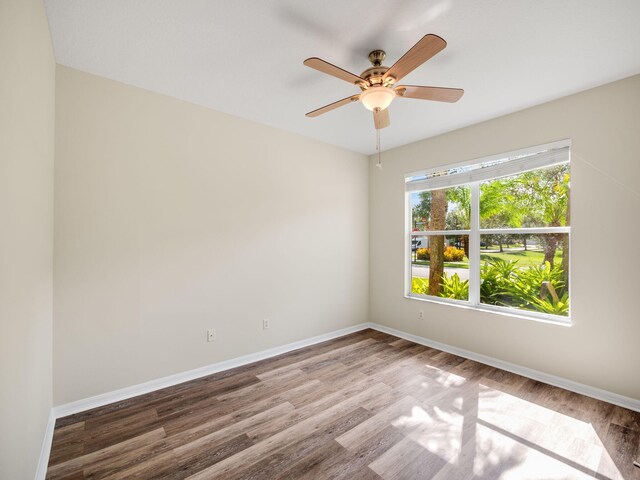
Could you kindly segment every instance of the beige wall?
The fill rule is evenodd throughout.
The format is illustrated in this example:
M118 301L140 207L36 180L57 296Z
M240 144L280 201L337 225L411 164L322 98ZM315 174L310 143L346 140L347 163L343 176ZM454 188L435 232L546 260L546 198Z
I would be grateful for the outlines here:
M384 170L375 169L375 159L370 158L370 271L371 275L370 308L372 320L411 333L634 398L640 400L640 318L638 299L640 256L637 241L640 237L640 76L636 76L503 117L383 153ZM572 223L571 294L573 327L565 327L403 298L404 252L404 174L433 166L453 163L545 143L566 138L572 138ZM417 320L418 310L425 310L425 320Z
M61 404L368 321L368 169L367 157L116 82L59 66L57 71L54 299L54 403ZM217 328L217 341L206 343L206 328ZM262 318L271 319L271 329L262 330Z
M54 62L44 8L39 0L0 2L0 218L3 226L0 238L0 425L0 477L20 479L34 476L52 399L52 354L54 359L55 404L60 404L367 321L371 320L446 343L639 399L640 324L635 301L640 263L633 240L640 237L640 225L635 221L640 203L640 75L631 78L385 153L383 172L369 162L369 184L364 156L60 66L57 71L55 248L53 252ZM403 173L566 138L573 139L572 188L572 327L567 328L403 298ZM52 352L52 261L55 280L54 300L55 330ZM204 331L212 326L218 330L218 341L207 344ZM262 331L261 321L270 317L271 329ZM597 260L601 251L623 252ZM426 320L417 321L417 311L425 310Z
M52 402L52 260L53 226L54 95L55 66L44 8L40 0L3 0L0 4L0 424L0 478L17 480L33 478L38 460Z

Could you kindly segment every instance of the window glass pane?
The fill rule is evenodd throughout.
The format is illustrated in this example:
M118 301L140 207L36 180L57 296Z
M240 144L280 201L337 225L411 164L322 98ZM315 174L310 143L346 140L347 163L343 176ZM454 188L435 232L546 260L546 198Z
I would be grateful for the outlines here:
M508 235L481 235L481 254L480 291L481 303L558 315L569 316L569 272L568 267L569 243L569 234L553 234L527 235L512 234Z
M458 236L452 235L417 236L412 239L412 257L411 268L412 284L411 293L416 294L428 295L461 300L468 300L469 284L469 267L468 252L469 238L467 234Z
M467 185L444 189L411 193L412 221L412 227L414 231L455 230L470 229L470 189Z
M570 177L569 164L563 164L484 182L480 186L480 228L486 229L491 228L555 227L562 226L569 226L569 183Z

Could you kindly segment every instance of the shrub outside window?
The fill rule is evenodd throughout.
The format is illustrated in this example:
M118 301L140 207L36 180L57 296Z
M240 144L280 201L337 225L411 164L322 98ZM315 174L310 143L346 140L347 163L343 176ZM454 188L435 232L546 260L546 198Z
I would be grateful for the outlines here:
M405 292L407 296L569 324L570 182L570 141L558 142L406 176L407 216L407 276Z

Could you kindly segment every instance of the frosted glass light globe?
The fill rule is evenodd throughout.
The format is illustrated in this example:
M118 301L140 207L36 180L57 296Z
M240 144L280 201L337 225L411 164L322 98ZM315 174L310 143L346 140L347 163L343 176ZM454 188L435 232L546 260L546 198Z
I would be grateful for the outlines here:
M360 99L363 104L368 110L373 111L377 109L383 110L387 108L395 97L395 93L394 90L388 87L380 86L375 86L363 91L360 95Z

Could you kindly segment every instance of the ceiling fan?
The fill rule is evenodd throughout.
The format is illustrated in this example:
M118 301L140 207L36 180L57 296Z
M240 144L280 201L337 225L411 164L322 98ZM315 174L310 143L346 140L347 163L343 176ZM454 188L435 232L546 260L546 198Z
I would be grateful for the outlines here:
M304 61L304 65L346 81L359 87L363 92L337 101L307 113L306 117L316 117L341 106L359 101L369 110L373 112L375 129L380 129L390 126L389 114L387 109L395 97L420 99L453 103L459 100L464 93L464 89L425 86L395 85L398 81L441 51L447 46L445 40L435 34L427 34L419 41L394 64L390 68L382 64L387 54L382 50L373 50L368 57L373 66L367 69L359 76L316 57L309 58Z

